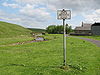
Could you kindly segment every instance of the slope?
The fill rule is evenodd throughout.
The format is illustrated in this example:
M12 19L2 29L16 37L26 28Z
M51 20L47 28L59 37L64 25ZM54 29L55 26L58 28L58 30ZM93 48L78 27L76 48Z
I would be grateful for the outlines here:
M27 28L30 30L34 32L46 32L46 30L44 29L32 28Z
M32 31L18 25L5 22L0 21L0 38L9 37L14 37L22 35L30 35L30 34Z

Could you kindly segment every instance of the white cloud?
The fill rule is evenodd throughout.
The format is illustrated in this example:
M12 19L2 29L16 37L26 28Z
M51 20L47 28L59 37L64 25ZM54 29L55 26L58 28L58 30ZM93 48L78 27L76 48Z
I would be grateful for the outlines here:
M4 15L4 13L1 9L0 11L0 16L3 15Z
M38 20L38 21L34 18L33 18L26 16L22 15L18 14L20 15L16 14L18 15L14 14L10 14L10 16L8 13L1 10L0 11L0 20L6 21L11 23L18 24L24 27L31 28L29 27L40 28L45 28L45 25L49 24L45 22L43 22ZM42 19L42 18L41 17L41 19Z
M47 8L54 12L58 11L57 10L57 8L56 7L51 5L47 5Z
M26 3L30 4L34 4L32 5L37 4L44 4L48 1L46 0L14 0L17 2L21 4L28 4Z
M87 14L84 15L85 19L85 21L90 22L100 22L100 9L95 10L94 12Z
M50 20L50 12L49 14L46 10L48 9L44 8L34 8L34 6L30 4L27 4L26 6L20 9L20 13L24 15L32 18L38 21L44 22L48 20L49 18Z
M21 7L17 4L10 4L6 2L5 1L2 5L6 7L18 8Z
M75 16L77 15L81 15L82 17L82 14L86 14L83 16L85 19L85 21L92 21L92 22L96 21L100 21L99 15L100 15L99 11L100 12L99 8L100 10L100 0L12 0L17 2L13 3L8 2L10 3L5 2L4 1L3 6L8 7L16 8L20 8L19 11L16 12L21 15L12 16L14 15L10 14L11 17L8 16L10 15L6 13L5 15L7 16L3 16L4 15L3 13L1 14L0 15L2 15L6 20L10 20L16 22L16 23L20 23L24 25L29 25L30 27L30 25L34 27L36 26L38 27L42 27L42 25L44 25L48 24L48 25L54 23L52 24L56 24L58 21L56 20L56 16L55 16L58 8L59 9L63 9L63 8L67 9L71 9L72 11L72 18L74 15L74 20L75 22L79 22L81 20L77 21L78 19L77 17L75 20ZM73 24L74 24L74 22L70 23ZM93 12L90 12L91 11ZM87 14L88 13L90 14ZM49 21L49 24L48 23Z
M0 17L0 19L2 19L8 21L17 22L21 22L22 21L21 18L16 17L12 18L14 17Z
M56 8L56 9L60 9L64 8L67 9L71 9L75 11L79 11L77 12L82 11L84 11L92 8L93 9L97 8L98 6L99 8L99 4L96 3L99 2L100 2L99 0L14 0L17 2L23 4L21 3L25 3L28 4L26 3L31 4L35 5L33 4L40 5L38 4L42 5L43 4L49 7L53 10Z
M92 9L93 10L98 9L100 6L99 4L100 2L99 0L14 0L17 2L21 4L30 4L36 6L42 5L46 6L44 7L48 9L45 10L51 10L52 12L56 12L58 8L59 9L63 9L61 8L70 9L72 10L74 15L86 13Z

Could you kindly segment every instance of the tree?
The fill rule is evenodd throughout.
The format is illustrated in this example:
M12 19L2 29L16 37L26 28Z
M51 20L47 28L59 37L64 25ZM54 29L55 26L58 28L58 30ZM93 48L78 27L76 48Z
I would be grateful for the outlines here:
M63 27L64 29L63 25L56 25L58 26L54 25L51 25L46 28L47 33L52 34L62 34L63 32ZM67 23L66 25L66 33L70 33L72 31L72 27L70 25L69 27Z
M52 26L48 26L46 29L47 32L51 34L56 32L55 31L56 26L54 25L50 25Z

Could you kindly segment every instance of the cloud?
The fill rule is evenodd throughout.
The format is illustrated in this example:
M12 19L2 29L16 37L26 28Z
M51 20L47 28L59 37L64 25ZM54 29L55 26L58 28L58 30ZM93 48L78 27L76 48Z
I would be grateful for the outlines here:
M52 11L49 13L54 12L56 13L58 9L63 9L63 8L72 10L72 15L82 14L81 15L84 13L87 13L91 10L95 10L100 8L100 1L98 0L14 0L17 2L22 4L22 3L26 4L30 4L36 6L42 5L46 6L44 7L48 9L45 10Z
M85 19L85 21L90 22L100 22L100 9L95 10L94 12L87 14L84 15Z
M87 11L92 8L93 9L99 8L100 4L99 6L100 2L99 0L16 0L16 2L21 3L25 3L28 4L26 3L31 4L35 5L33 4L40 5L45 5L51 9L52 9L52 10L65 8L66 9L71 9L76 12L80 12L84 11L88 10Z
M36 28L45 28L45 24L46 25L48 24L45 22L39 21L38 19L38 21L34 18L33 18L23 15L18 14L20 15L16 14L18 15L15 14L11 14L9 15L8 13L1 10L0 11L0 20L12 23L21 25L21 26L29 28L33 27ZM41 19L42 19L42 18L41 17Z
M4 15L4 13L1 9L0 11L0 16L3 15Z
M6 2L5 1L2 5L6 7L18 8L21 7L17 4L10 4Z
M14 2L9 3L11 2L8 0L8 1L3 3L2 5L6 7L19 8L18 10L17 8L17 12L15 11L17 14L15 17L13 14L10 14L10 17L9 15L6 11L6 14L3 14L3 12L0 12L1 13L2 13L0 17L2 16L2 18L10 21L10 20L16 23L19 23L27 27L30 26L37 27L35 26L40 27L45 27L45 25L50 24L55 24L59 22L56 19L56 14L58 9L63 9L63 8L72 10L72 18L74 14L74 20L72 20L71 24L75 25L74 24L74 21L77 25L79 21L80 21L82 20L77 20L81 18L77 18L77 14L78 16L80 15L85 18L85 21L92 21L92 22L96 21L100 21L99 17L100 13L99 14L100 10L100 0L10 0ZM10 10L8 11L12 11L14 10Z
M22 5L28 4L37 5L43 5L47 4L47 0L15 0L16 2Z
M26 5L24 4L30 4L36 6L42 5L46 6L44 7L48 9L47 10L54 12L55 12L59 9L63 9L63 8L72 10L73 13L71 14L78 15L76 14L81 14L89 12L91 10L95 10L100 8L100 0L14 0L18 3Z
M20 12L21 14L34 19L37 21L45 22L46 21L49 19L50 19L50 12L49 14L46 10L48 9L44 8L34 8L34 6L30 4L27 4L26 6L20 9Z

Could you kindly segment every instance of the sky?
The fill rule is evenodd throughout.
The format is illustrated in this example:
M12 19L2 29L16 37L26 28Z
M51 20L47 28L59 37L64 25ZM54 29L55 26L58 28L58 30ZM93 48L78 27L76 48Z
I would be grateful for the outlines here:
M3 21L11 23L18 24L24 27L29 28L39 28L44 29L48 26L51 25L60 25L62 24L62 20L58 20L57 17L57 10L63 10L61 9L71 10L71 18L70 20L66 20L67 25L68 24L74 28L77 26L80 26L82 22L87 23L91 23L100 22L100 0L0 0L0 21Z

